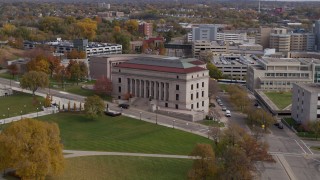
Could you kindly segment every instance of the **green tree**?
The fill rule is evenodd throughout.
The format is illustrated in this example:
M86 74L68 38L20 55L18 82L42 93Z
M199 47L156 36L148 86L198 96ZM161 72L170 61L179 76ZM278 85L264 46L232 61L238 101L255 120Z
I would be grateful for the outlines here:
M204 180L209 178L213 178L217 170L216 160L215 159L215 155L211 145L207 144L197 144L190 155L198 158L194 160L192 168L188 173L188 179L196 180L200 179Z
M84 107L85 111L89 118L93 119L97 117L98 116L102 115L105 109L105 105L104 102L99 96L95 95L94 96L90 96L85 99L85 102Z
M317 140L320 134L320 121L318 120L315 121L310 121L308 125L308 127L315 135Z
M220 79L221 79L223 75L221 71L213 64L211 63L207 63L207 68L209 71L209 75L211 78Z
M25 89L29 89L33 92L33 96L34 95L38 88L44 88L48 87L49 83L48 75L43 72L31 71L23 75L21 79L20 80L20 86Z
M56 175L62 172L64 168L63 146L61 143L60 132L57 124L44 122L31 119L22 119L24 120L14 122L0 133L0 170L12 169L16 170L16 174L23 179L44 179L48 175Z

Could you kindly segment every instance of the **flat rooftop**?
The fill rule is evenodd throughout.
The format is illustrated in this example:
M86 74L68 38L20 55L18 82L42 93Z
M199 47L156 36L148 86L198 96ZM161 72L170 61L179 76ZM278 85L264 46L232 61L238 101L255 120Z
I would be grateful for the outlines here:
M312 63L319 64L320 64L320 60L319 59L309 58L277 58L263 57L259 60L262 62L267 65L273 65L284 64L293 65L291 64L300 65L304 65Z
M320 83L297 83L295 84L302 88L310 92L315 93L320 93Z

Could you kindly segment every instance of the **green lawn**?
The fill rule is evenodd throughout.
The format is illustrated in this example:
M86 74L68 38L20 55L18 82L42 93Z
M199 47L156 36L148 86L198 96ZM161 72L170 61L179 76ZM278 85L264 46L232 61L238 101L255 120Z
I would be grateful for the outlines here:
M198 121L198 123L209 126L220 127L224 127L225 126L223 122L221 122L210 120L201 120L203 121Z
M49 179L57 180L82 179L99 179L118 180L122 179L139 180L144 180L155 179L160 180L183 179L187 179L187 171L191 168L192 164L192 160L186 159L153 158L147 157L135 157L113 156L92 156L90 157L80 157L68 159L66 161L66 168L63 175L58 177L48 178Z
M267 97L281 110L283 109L292 103L292 93L290 92L264 92Z
M212 143L209 139L183 131L161 126L131 118L123 116L117 117L102 116L96 120L88 119L84 114L59 113L59 114L44 116L38 118L45 120L58 123L61 133L62 139L65 149L80 150L112 151L125 152L151 153L172 154L179 154L188 155L197 143Z
M95 95L95 92L93 90L85 89L81 88L82 85L87 84L91 84L95 81L89 81L91 82L79 83L79 85L74 84L70 84L66 85L64 89L60 87L54 87L53 89L69 92L70 93L79 95L84 96L90 96ZM110 101L112 100L112 97L110 96L100 96L103 100Z
M44 99L44 98L37 96L38 103L34 106L33 95L20 92L18 92L14 91L14 94L10 96L0 97L0 119L7 118L8 116L11 117L16 116L20 116L22 110L22 114L26 114L37 111L37 107L38 107L40 111L40 107L43 105ZM42 105L39 105L41 101ZM26 105L26 107L23 106ZM9 107L9 112L8 110Z
M224 84L218 83L218 85L221 90L222 91L227 92L227 91L229 84Z

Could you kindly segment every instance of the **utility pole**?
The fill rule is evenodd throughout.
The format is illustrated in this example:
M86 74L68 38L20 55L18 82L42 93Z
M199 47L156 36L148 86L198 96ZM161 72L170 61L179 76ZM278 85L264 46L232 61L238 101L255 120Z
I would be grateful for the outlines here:
M261 0L259 0L258 12L260 13L261 11Z

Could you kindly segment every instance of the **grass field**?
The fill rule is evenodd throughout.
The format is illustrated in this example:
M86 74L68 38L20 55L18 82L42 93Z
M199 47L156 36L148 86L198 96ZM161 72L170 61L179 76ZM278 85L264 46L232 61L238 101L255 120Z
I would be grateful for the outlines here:
M37 100L39 101L39 105L37 102L37 105L33 105L33 95L20 92L16 92L16 90L13 95L4 97L0 97L0 119L7 118L9 114L9 117L18 116L20 116L22 110L22 114L27 114L32 112L36 112L38 107L40 111L42 105L40 105L40 101L43 105L44 99L44 98L37 96ZM26 107L23 106L26 105ZM8 110L9 107L9 112Z
M58 123L61 133L62 139L65 149L80 150L112 151L125 152L153 153L170 154L181 154L188 155L197 143L212 143L209 139L196 135L182 131L158 125L123 116L114 117L102 116L95 120L91 120L82 114L62 113L53 115L43 116L38 118L44 120Z
M292 93L290 92L264 92L267 97L281 110L283 109L292 103Z
M68 159L66 161L66 168L64 174L58 177L48 178L53 180L60 179L64 180L75 179L99 179L118 180L122 179L139 180L144 180L155 179L159 180L180 179L187 179L187 171L191 168L192 164L192 160L186 159L153 158L147 157L134 157L112 156L93 156L89 157L80 157Z

